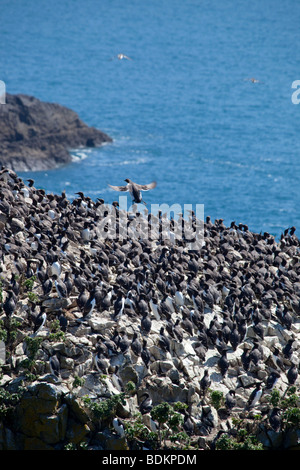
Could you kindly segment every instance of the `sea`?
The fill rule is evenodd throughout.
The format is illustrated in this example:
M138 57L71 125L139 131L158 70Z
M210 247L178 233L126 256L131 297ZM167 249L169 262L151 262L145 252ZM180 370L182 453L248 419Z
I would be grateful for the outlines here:
M36 187L58 194L64 190L71 201L79 190L94 200L102 197L108 204L118 200L120 195L107 185L123 185L126 178L144 184L156 180L157 187L143 195L148 207L159 204L180 207L202 205L205 215L213 220L222 218L226 225L243 223L257 233L266 231L279 238L285 228L296 226L296 235L300 233L299 197L300 193L300 55L300 2L295 0L28 0L0 0L0 78L5 84L7 93L24 93L46 101L59 103L74 110L85 123L100 129L112 137L113 142L94 149L70 149L74 160L68 165L49 171L18 173L23 179L34 178ZM129 58L117 59L118 54L124 54Z

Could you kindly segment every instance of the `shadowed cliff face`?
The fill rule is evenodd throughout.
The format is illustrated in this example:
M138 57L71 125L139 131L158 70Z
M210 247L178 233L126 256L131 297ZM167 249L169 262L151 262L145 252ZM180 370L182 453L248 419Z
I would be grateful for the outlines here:
M82 122L74 111L55 103L42 102L34 97L20 94L16 95L6 94L6 105L0 106L0 164L16 171L39 170L53 169L58 166L66 164L71 161L70 149L81 147L94 147L99 146L106 142L112 142L111 138L100 130L88 126Z

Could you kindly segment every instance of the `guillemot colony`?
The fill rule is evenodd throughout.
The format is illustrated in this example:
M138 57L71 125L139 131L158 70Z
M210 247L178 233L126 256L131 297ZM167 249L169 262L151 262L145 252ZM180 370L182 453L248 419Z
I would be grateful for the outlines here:
M139 397L146 396L149 407L142 406L142 413L149 414L150 408L164 400L185 400L189 407L185 420L187 429L196 435L209 435L212 430L199 413L199 405L207 403L207 387L224 392L234 391L234 399L229 406L231 414L263 405L274 384L284 393L291 383L297 385L300 353L299 344L300 283L299 242L294 229L286 231L277 242L269 233L252 233L245 224L225 226L222 219L212 222L208 216L204 224L204 245L198 250L190 251L184 239L175 241L143 239L102 239L97 236L96 224L101 223L103 200L93 201L81 193L72 203L64 195L49 195L34 186L32 180L28 186L13 171L2 169L0 173L0 274L2 286L1 321L8 322L15 316L21 319L22 338L27 334L47 339L53 319L61 319L68 343L87 357L67 366L67 354L63 347L53 351L43 350L50 360L40 369L41 376L52 370L67 387L73 374L85 377L89 374L108 374L112 394L121 392L126 386L128 366L139 392ZM32 280L34 296L28 301L23 288L25 280ZM11 379L19 373L11 358L6 365ZM13 359L17 353L15 343L10 353ZM254 402L250 394L259 390ZM89 229L88 237L81 232Z

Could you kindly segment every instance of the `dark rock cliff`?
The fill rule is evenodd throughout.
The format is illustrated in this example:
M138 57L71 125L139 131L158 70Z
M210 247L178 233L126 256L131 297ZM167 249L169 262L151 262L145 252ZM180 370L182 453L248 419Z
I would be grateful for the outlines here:
M76 112L58 104L54 103L43 102L34 97L21 94L16 95L6 94L6 105L0 106L0 164L15 171L40 170L45 170L69 163L72 159L69 150L81 147L96 147L112 140L109 136L94 127L90 127L80 120Z

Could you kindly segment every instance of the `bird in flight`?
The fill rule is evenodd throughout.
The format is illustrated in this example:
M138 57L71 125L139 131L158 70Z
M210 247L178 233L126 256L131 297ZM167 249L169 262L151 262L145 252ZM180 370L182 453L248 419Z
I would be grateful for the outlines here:
M261 81L253 77L252 78L248 78L244 80L247 81L251 81L253 83L258 83Z
M146 206L146 204L142 199L142 191L148 191L155 188L157 184L155 181L152 182L148 184L142 185L133 182L129 179L125 179L124 181L128 184L124 186L114 186L109 184L108 186L117 191L124 192L129 192L132 198L134 204L135 203L139 203L143 202Z
M133 60L132 58L124 54L120 53L118 54L111 59L112 61L115 58L119 59L117 60L122 60L124 59L129 60Z

